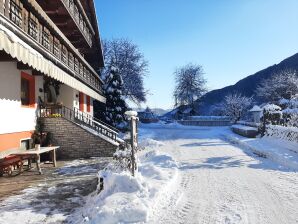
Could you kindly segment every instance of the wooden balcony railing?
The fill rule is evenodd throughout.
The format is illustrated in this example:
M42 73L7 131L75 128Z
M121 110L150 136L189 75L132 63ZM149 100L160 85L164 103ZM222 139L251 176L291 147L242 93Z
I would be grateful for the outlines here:
M38 51L43 54L45 52L53 56L55 60L54 63L61 63L60 67L68 69L67 73L71 72L75 77L92 88L97 92L102 93L102 88L99 76L83 58L80 54L68 40L64 35L58 35L55 31L59 27L52 27L44 20L46 19L40 17L38 13L32 11L32 7L28 7L28 1L24 0L0 0L0 14L21 31L20 33L24 34L34 41L37 46Z
M87 16L84 15L82 7L79 6L77 1L73 0L61 0L67 10L72 17L74 21L84 36L90 47L92 46L92 35L91 30L92 28L88 19ZM87 27L90 26L91 28L91 29Z

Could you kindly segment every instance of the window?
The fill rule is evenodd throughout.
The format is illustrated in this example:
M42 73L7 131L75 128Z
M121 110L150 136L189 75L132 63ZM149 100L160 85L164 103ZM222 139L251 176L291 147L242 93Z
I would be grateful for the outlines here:
M74 69L74 58L72 53L70 52L69 51L68 58L68 64L71 69Z
M62 62L65 64L67 64L67 48L64 46L62 46L61 55Z
M87 112L91 112L91 100L90 96L86 96L87 110Z
M22 7L23 7L19 0L13 0L11 1L10 2L10 18L17 26L21 27L22 25Z
M29 97L29 80L26 79L22 77L21 80L21 101L22 105L29 105L30 100Z
M60 43L58 39L56 38L54 38L53 43L53 53L59 60L60 58Z
M50 50L50 34L49 30L45 27L43 27L42 38L42 44L46 49Z
M25 150L29 150L30 148L30 139L25 139L27 140L21 140L21 143L20 148Z
M36 17L31 13L30 14L28 25L28 31L29 35L35 39L36 40L38 40L38 21Z
M32 76L23 72L21 74L21 105L24 106L35 107L35 80L34 76Z

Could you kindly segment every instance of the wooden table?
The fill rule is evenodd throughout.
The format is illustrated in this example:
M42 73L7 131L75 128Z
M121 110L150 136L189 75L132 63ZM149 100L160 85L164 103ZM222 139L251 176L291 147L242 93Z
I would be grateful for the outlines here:
M56 167L56 149L57 149L61 146L55 146L51 147L41 147L40 150L31 149L29 150L21 150L17 152L13 153L13 155L20 156L21 158L24 157L28 157L28 155L34 157L36 161L36 165L37 169L39 172L39 174L43 174L42 173L40 165L40 155L44 153L51 152L52 158L53 166Z

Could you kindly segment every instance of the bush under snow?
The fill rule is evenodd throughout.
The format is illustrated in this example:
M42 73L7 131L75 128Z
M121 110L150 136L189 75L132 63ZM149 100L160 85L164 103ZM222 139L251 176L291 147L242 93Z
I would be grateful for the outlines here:
M156 203L162 200L175 180L177 175L177 163L169 156L161 153L156 150L147 151L142 151L142 154L139 158L139 164L138 171L134 177L127 171L115 172L112 167L99 172L98 176L104 178L104 189L98 195L96 191L91 195L87 197L86 203L84 207L76 212L72 221L75 223L103 223L107 224L112 223L140 223L148 221L149 218L152 213Z

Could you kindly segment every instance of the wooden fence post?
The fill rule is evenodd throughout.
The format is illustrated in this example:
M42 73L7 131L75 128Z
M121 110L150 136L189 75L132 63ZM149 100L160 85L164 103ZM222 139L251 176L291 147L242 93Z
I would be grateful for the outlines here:
M138 122L137 112L132 111L128 111L128 112L124 113L129 117L131 130L130 131L131 138L130 141L132 153L131 154L131 163L132 161L131 170L132 168L131 172L133 176L135 175L135 171L137 167L136 164L136 160L135 153L138 142L137 133L137 120Z

